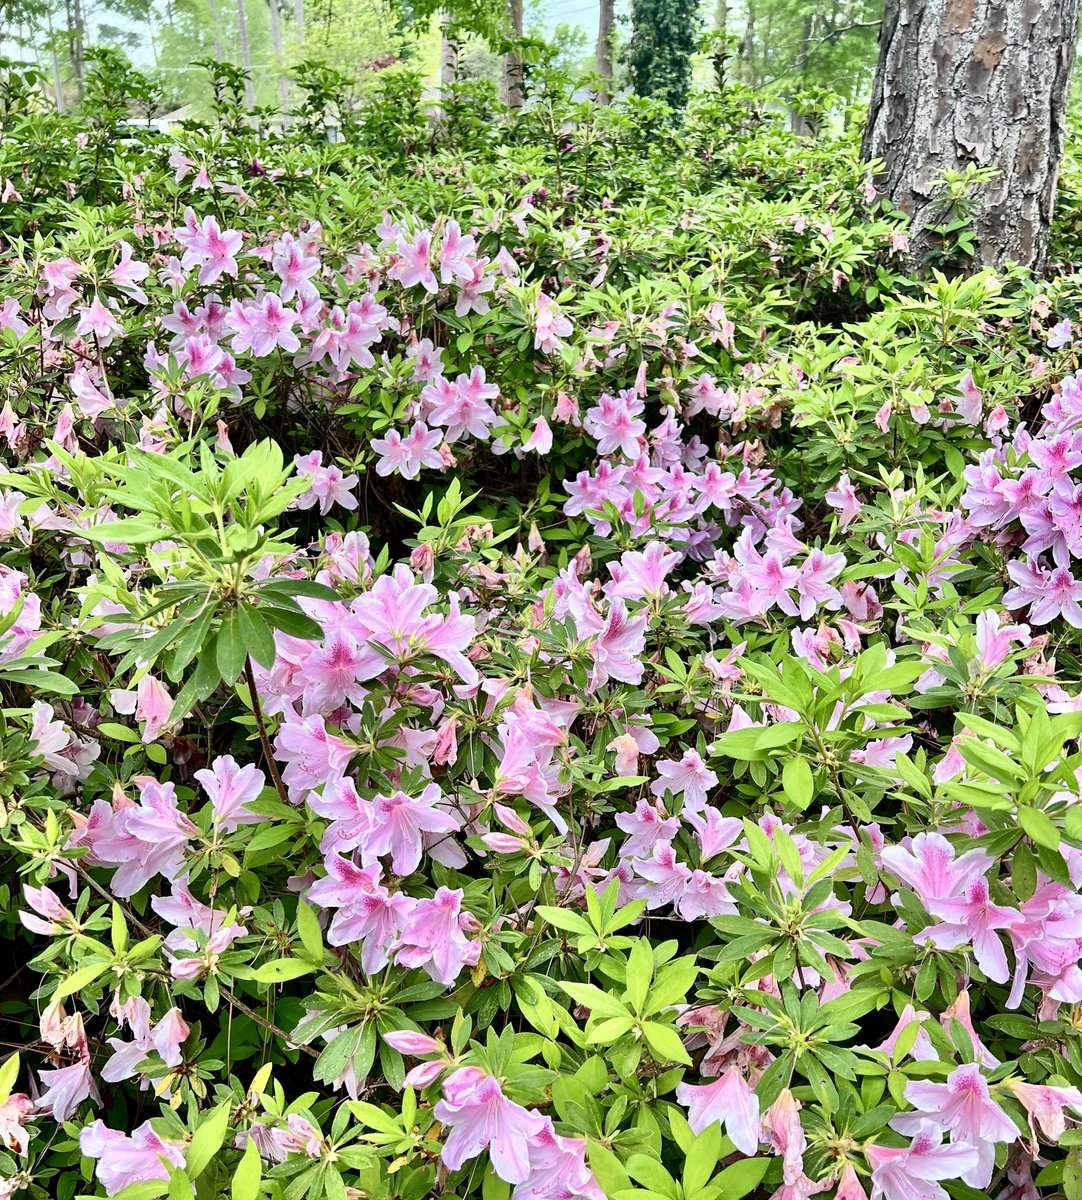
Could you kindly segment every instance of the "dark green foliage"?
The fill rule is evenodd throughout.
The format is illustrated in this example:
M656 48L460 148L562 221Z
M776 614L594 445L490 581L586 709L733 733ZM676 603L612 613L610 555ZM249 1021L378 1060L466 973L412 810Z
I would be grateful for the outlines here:
M695 0L634 0L632 8L632 35L625 55L634 89L638 95L661 100L678 112L686 105L690 89L691 75L690 71L691 57L696 48L699 20L699 7Z

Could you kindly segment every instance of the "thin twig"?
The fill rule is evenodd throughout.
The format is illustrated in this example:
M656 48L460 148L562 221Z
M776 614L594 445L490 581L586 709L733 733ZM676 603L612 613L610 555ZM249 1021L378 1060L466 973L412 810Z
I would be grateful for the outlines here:
M251 657L246 654L244 666L245 678L250 694L252 707L266 763L278 794L283 803L290 804L289 797L275 761L266 728L255 682Z

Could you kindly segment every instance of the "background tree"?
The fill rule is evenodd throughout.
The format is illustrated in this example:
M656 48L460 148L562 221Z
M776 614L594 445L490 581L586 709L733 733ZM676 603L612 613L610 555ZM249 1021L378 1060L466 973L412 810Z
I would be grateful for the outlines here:
M612 44L615 15L614 0L600 0L599 8L598 31L595 58L595 65L604 82L598 97L599 102L607 103L610 95L613 70Z
M252 58L248 36L245 0L236 0L238 38L242 64L246 73L245 94L246 107L250 110L255 107L255 95L252 77Z
M994 179L980 186L971 200L979 259L985 264L999 266L1010 260L1041 269L1045 263L1059 162L1065 141L1069 80L1075 56L1079 0L970 0L965 4L944 0L886 0L879 57L863 147L865 157L884 161L877 178L893 202L910 216L913 255L920 260L934 254L945 214L943 182L970 168L995 170Z
M697 0L632 0L632 33L625 53L633 88L637 94L662 100L675 110L682 109L686 103L691 83L691 59L696 47L698 28L701 20Z
M743 4L730 6L725 30L735 38L736 51L726 70L737 80L785 101L802 89L829 89L852 101L866 97L876 61L876 41L882 10L882 0L744 0Z

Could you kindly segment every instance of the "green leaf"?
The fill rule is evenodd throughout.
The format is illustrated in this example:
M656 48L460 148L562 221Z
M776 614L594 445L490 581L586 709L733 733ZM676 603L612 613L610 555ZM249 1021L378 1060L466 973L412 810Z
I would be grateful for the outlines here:
M1082 1200L1082 1148L1074 1147L1069 1153L1064 1163L1063 1172L1063 1189L1067 1200Z
M510 1185L498 1177L493 1170L485 1171L482 1183L482 1200L507 1200L510 1195Z
M590 1032L586 1039L589 1044L602 1045L610 1045L618 1040L631 1030L634 1025L634 1020L630 1015L621 1017L605 1018L591 1025Z
M787 760L782 772L782 786L786 796L797 808L804 809L809 805L814 797L814 778L810 765L806 759L798 755Z
M215 654L217 666L223 680L228 684L233 683L243 670L248 649L243 636L238 614L235 612L225 619L220 626L215 643Z
M79 536L84 537L91 541L101 543L125 543L131 545L138 545L164 540L168 535L168 531L161 526L132 518L110 522L78 531Z
M273 633L257 610L247 605L240 605L237 610L237 619L240 635L248 653L255 662L267 669L272 668L275 662L276 650Z
M298 934L307 957L318 965L322 964L324 952L322 933L318 919L313 909L303 901L299 900L297 907L297 924Z
M589 1141L587 1149L587 1160L591 1170L606 1195L611 1197L617 1192L630 1188L631 1181L621 1162L611 1150L597 1142Z
M191 1177L184 1169L175 1169L170 1176L167 1195L170 1200L191 1200L193 1193L193 1185Z
M1019 805L1017 812L1019 824L1032 841L1051 850L1057 850L1060 844L1060 833L1045 813L1037 809Z
M234 1173L231 1184L230 1200L257 1200L262 1174L262 1161L254 1139L249 1139L243 1156Z
M641 1014L643 1012L648 991L653 974L653 952L650 942L644 938L636 940L629 956L626 971L626 996L634 1011Z
M717 1195L725 1200L738 1200L752 1191L760 1184L770 1165L770 1160L755 1158L742 1161L727 1167L718 1174L712 1182L712 1187L717 1188Z
M62 982L53 994L53 999L62 999L78 991L92 983L108 969L108 962L104 961L90 964L80 968Z
M559 986L578 1003L590 1009L591 1015L616 1018L629 1016L628 1010L616 997L590 984L561 982Z
M649 1021L643 1024L643 1032L652 1053L656 1060L661 1063L676 1062L690 1065L692 1061L675 1029L671 1026Z
M195 1132L187 1149L186 1158L186 1169L192 1180L197 1179L222 1148L226 1138L232 1106L231 1101L226 1101L212 1110Z
M535 914L539 915L548 923L559 929L571 932L588 935L592 932L592 928L587 920L579 914L561 908L549 906L537 906L534 910Z
M268 604L261 604L258 611L267 624L290 636L305 640L320 640L323 636L322 626L305 614Z
M251 979L256 982L265 983L279 983L295 979L314 972L317 967L312 963L299 958L285 957L261 965L252 972Z
M0 1105L8 1099L12 1091L17 1078L20 1065L20 1054L16 1053L6 1059L0 1069Z

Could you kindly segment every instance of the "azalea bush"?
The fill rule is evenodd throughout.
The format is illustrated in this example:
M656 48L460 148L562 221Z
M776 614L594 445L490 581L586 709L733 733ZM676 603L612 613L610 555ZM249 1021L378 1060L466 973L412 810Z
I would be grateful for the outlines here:
M905 221L876 195L849 134L797 140L745 96L699 97L681 126L650 103L589 110L551 88L483 136L461 108L429 122L409 74L394 74L353 114L321 75L291 130L254 127L222 102L216 127L117 138L118 97L142 86L107 59L86 114L36 112L32 80L4 76L0 265L0 825L4 847L0 913L12 967L1 996L0 1195L389 1200L768 1200L928 1200L1079 1195L1082 1166L1082 389L1073 280L952 271L909 277ZM357 137L318 143L331 111Z

